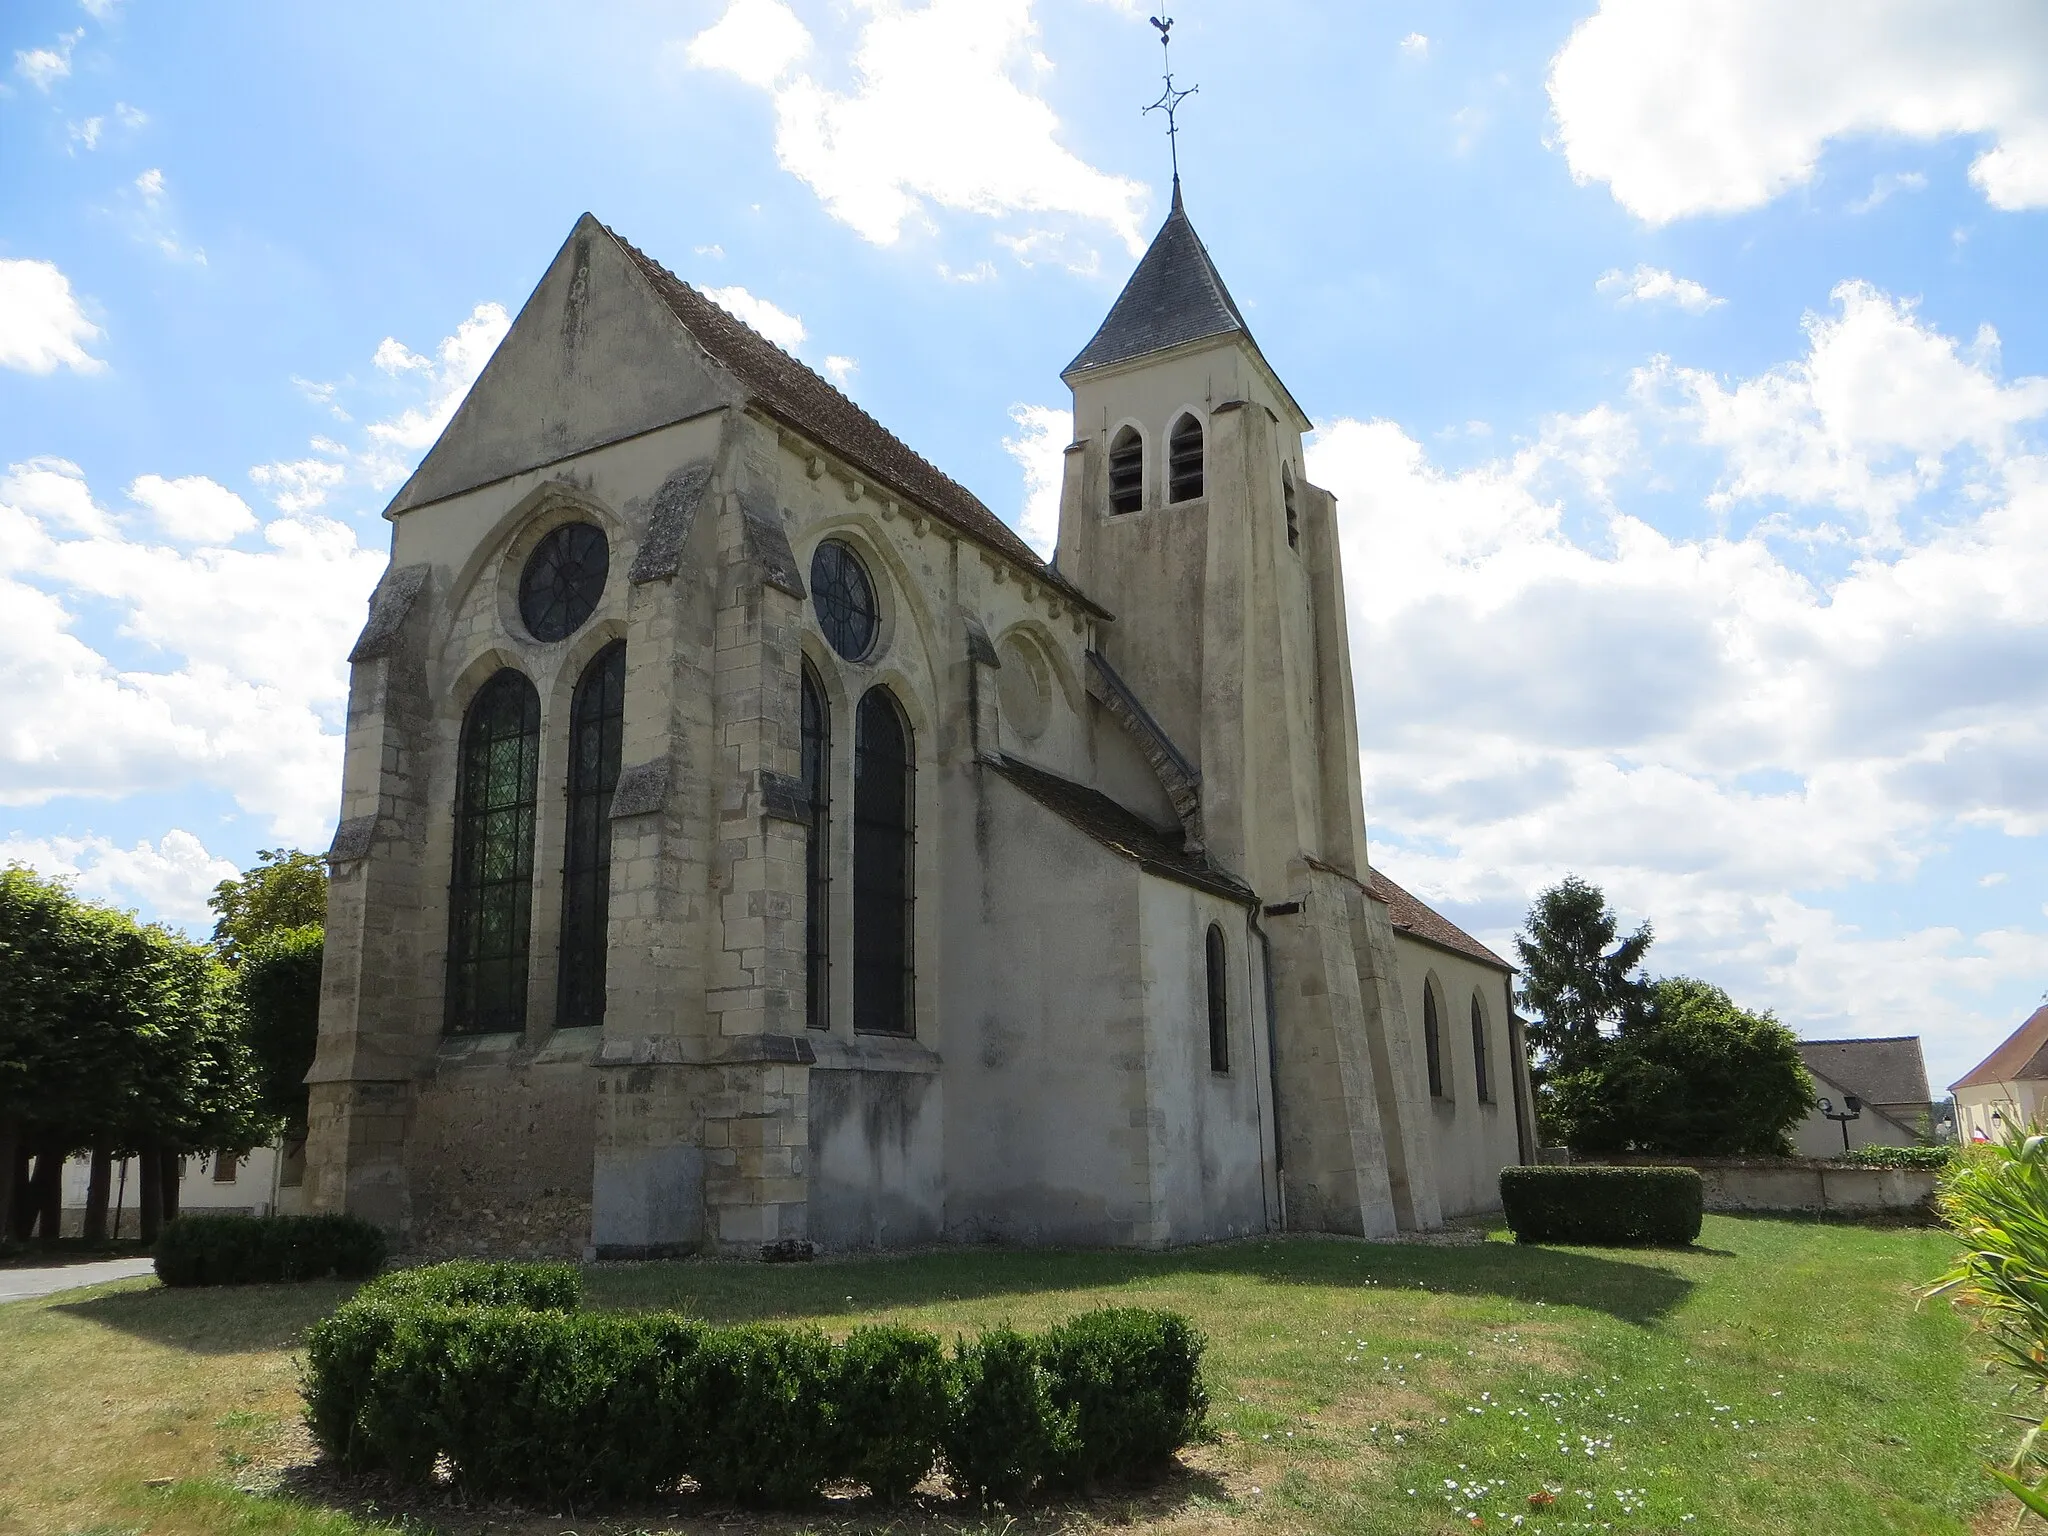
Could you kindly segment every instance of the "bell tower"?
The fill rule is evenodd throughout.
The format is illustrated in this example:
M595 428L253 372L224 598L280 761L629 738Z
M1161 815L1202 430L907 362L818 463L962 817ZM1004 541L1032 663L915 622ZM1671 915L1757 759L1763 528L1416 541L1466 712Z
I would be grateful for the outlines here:
M1291 1227L1364 1233L1438 1224L1427 1095L1411 1051L1386 907L1366 894L1367 852L1343 579L1334 498L1307 481L1301 447L1311 423L1267 361L1187 215L1177 176L1169 214L1099 330L1061 375L1072 391L1076 440L1066 450L1056 565L1117 616L1101 640L1101 656L1194 771L1200 810L1183 824L1215 864L1256 890L1271 961L1279 1138Z

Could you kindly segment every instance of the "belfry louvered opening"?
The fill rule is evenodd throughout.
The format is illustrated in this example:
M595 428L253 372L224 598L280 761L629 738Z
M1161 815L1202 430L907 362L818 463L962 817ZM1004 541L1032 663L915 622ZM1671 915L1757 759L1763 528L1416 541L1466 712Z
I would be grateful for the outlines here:
M1143 502L1143 466L1144 450L1142 437L1134 427L1126 426L1120 430L1112 440L1108 463L1110 512L1117 514L1132 513L1140 510Z
M1191 413L1185 413L1176 420L1169 437L1169 500L1176 503L1198 499L1204 495L1204 436L1201 422Z

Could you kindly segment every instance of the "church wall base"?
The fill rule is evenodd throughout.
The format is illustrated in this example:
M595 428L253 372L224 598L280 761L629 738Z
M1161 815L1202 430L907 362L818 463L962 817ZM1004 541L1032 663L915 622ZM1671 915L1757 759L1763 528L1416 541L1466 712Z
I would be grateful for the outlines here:
M943 1097L937 1073L814 1068L810 1073L809 1150L811 1160L810 1237L827 1250L889 1249L939 1241L944 1228Z

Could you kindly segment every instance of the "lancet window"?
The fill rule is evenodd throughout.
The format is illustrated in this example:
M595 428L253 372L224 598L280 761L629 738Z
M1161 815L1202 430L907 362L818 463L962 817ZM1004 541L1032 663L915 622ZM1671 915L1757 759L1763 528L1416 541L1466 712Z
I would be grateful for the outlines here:
M809 813L806 844L806 910L807 1025L813 1029L827 1029L830 1023L829 868L831 730L829 708L823 689L807 661L801 670L801 724L800 773Z
M464 720L460 744L444 1027L455 1034L516 1031L525 1027L539 737L539 698L530 680L508 667L491 677L471 702Z
M625 643L613 642L588 663L576 687L571 706L570 752L558 988L558 1027L569 1028L602 1024L604 1017L611 834L610 807L620 773L625 682Z
M1185 413L1176 420L1169 435L1169 500L1176 503L1202 498L1204 492L1204 434L1200 420L1191 413Z
M1432 1098L1441 1098L1445 1096L1440 1027L1435 986L1426 983L1424 993L1424 1043L1429 1091Z
M1144 449L1142 437L1135 427L1125 426L1113 438L1109 454L1108 467L1110 511L1115 514L1133 513L1141 510L1143 502L1143 471Z
M1475 992L1471 1004L1471 1024L1476 1093L1478 1101L1484 1103L1492 1102L1484 1013L1479 996Z
M1212 923L1207 930L1205 948L1206 956L1207 1006L1210 1063L1213 1072L1227 1072L1229 1067L1228 1023L1229 1019L1227 965L1224 936L1219 926Z
M856 713L853 854L853 1027L860 1032L907 1035L914 1033L913 878L914 836L914 765L912 732L897 702L887 689L878 687L865 694Z

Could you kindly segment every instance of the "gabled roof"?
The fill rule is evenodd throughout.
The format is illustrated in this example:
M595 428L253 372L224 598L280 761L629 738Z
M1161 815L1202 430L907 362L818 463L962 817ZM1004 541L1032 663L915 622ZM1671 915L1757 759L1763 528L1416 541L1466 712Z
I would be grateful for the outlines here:
M2006 1082L2048 1079L2048 1004L2038 1009L2005 1041L1965 1076L1950 1085L1951 1091L1967 1087L1988 1086Z
M1006 756L987 764L992 770L1049 811L1108 850L1141 866L1146 872L1246 904L1256 901L1254 892L1208 863L1203 856L1186 852L1178 829L1169 835L1101 792Z
M677 319L712 359L734 376L753 404L906 500L919 505L976 542L1009 559L1097 615L1109 615L1039 556L976 496L923 458L826 380L606 227Z
M1185 212L1176 178L1171 211L1094 337L1061 375L1070 382L1078 374L1108 367L1185 343L1235 332L1251 338L1248 327Z
M1919 1036L1901 1036L1799 1041L1797 1049L1810 1072L1826 1078L1870 1104L1927 1104L1930 1096Z
M1369 895L1387 905L1392 925L1396 931L1445 950L1459 954L1495 969L1512 974L1515 969L1484 945L1375 869L1368 868L1364 886Z

